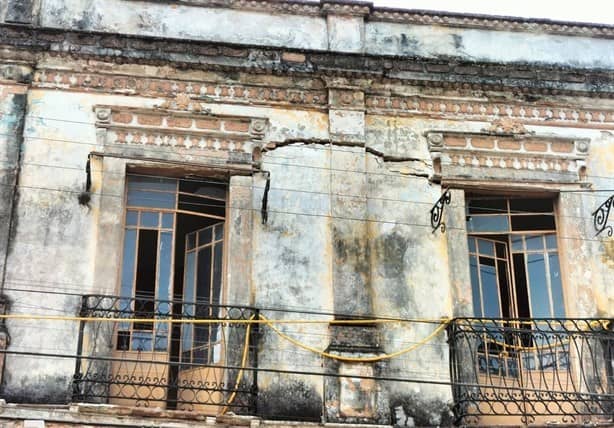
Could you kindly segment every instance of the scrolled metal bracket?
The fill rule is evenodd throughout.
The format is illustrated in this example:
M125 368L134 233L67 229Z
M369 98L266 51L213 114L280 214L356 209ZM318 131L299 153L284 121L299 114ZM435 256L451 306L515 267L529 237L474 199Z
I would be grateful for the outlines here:
M443 234L446 230L446 224L442 221L443 217L444 206L450 204L451 200L451 195L449 189L446 189L439 199L431 209L430 211L431 215L431 225L433 229L432 232L435 233L440 227Z
M614 205L614 195L612 195L604 202L592 213L595 230L597 231L596 236L600 234L605 230L607 230L607 236L611 238L614 234L614 230L612 226L607 225L609 216L611 209Z

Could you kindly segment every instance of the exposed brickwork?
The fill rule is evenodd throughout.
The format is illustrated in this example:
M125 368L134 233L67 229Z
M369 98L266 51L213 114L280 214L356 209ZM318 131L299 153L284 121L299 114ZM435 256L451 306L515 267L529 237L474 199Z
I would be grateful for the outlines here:
M168 118L167 119L167 123L168 127L173 128L189 128L191 127L193 123L193 119L189 118L177 117L170 117Z
M499 142L498 140L498 145L499 149L506 150L513 150L517 151L520 150L521 146L520 142L511 140L500 140Z
M573 152L574 146L568 143L554 142L551 145L551 147L552 151L558 153L569 153Z
M131 123L133 120L133 115L128 113L114 113L112 116L113 121L118 123L127 124Z
M200 129L213 130L219 130L221 126L219 120L207 119L197 119L196 118L195 123L196 128Z
M539 152L543 153L547 151L547 145L546 143L536 142L526 142L524 146L527 151L532 152Z
M223 126L225 131L234 132L248 132L249 130L249 122L226 121L225 121L224 122Z
M471 143L472 146L476 148L487 149L493 149L494 147L494 141L493 139L481 138L472 138Z
M304 54L300 53L287 52L283 52L282 55L282 60L290 62L302 63L306 61L306 57Z
M158 126L162 125L162 116L150 115L144 115L142 114L137 116L137 123L141 125L154 126Z

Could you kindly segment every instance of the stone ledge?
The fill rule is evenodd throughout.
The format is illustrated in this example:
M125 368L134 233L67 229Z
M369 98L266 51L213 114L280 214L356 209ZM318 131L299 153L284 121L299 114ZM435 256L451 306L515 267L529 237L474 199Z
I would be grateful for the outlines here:
M170 410L165 410L158 408L136 408L121 406L101 404L39 405L5 403L4 400L0 400L0 426L12 426L21 428L24 421L42 421L46 424L41 426L80 428L88 428L112 426L119 427L140 427L189 428L198 427L221 428L248 426L255 428L283 428L287 427L324 428L391 428L391 425L378 425L327 423L277 420L263 420L257 417L228 414L216 417L207 416L194 412Z

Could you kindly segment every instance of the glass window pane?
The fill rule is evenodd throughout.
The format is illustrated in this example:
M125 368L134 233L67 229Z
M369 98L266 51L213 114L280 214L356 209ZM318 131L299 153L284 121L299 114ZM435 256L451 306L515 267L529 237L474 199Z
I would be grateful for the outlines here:
M156 334L155 338L154 349L156 351L166 351L167 347L168 340L168 336L165 334Z
M157 300L170 300L171 297L170 292L171 280L172 282L171 273L172 254L173 246L173 236L172 232L162 232L159 242L158 282Z
M129 226L136 226L138 223L138 213L137 211L133 211L129 210L131 211L127 211L126 218L126 225Z
M151 303L155 296L156 286L156 279L158 251L157 252L158 242L158 230L139 229L138 247L137 270L135 288L135 296L150 298L147 301ZM148 311L150 315L153 315L153 311Z
M493 260L485 258L480 258L480 275L482 283L483 300L484 310L484 317L491 318L496 318L501 316L500 310L499 289L496 272ZM489 263L492 262L492 265L486 264L482 264L485 262Z
M476 249L475 238L469 237L468 240L468 246L469 252L475 253L476 251Z
M506 245L502 243L496 243L496 256L503 259L507 257Z
M546 237L546 244L548 249L557 249L557 244L556 235L554 234L547 234Z
M470 199L467 204L468 208L468 214L488 214L507 213L507 201L504 199Z
M184 274L183 295L183 300L186 302L195 302L195 281L194 283L196 268L195 262L196 252L191 252L186 254L185 270ZM193 316L194 314L193 309L193 305L184 305L184 315Z
M514 231L522 231L545 230L555 230L555 225L554 216L550 215L531 215L517 216L511 215L512 229Z
M213 282L212 299L212 303L216 304L220 304L220 297L222 281L222 272L223 250L223 242L219 242L215 244L214 248L213 273Z
M204 301L209 302L211 298L211 260L212 256L211 251L211 246L208 246L198 251L197 288L196 299L200 302Z
M512 243L512 251L516 252L517 251L524 251L523 242L523 236L521 235L512 235L511 241Z
M478 239L478 247L480 255L485 255L494 256L494 244L493 242L481 239Z
M527 265L529 288L530 292L531 316L537 318L546 318L551 316L550 306L550 302L548 294L548 285L546 276L544 254L527 254Z
M198 246L200 246L211 243L212 239L212 227L208 227L204 229L203 229L198 232Z
M149 227L156 228L158 227L159 217L159 213L157 212L141 212L141 226L144 227Z
M140 190L153 190L168 191L172 192L176 191L177 183L177 179L158 177L140 176L136 175L129 175L127 178L128 187L129 191Z
M196 347L209 344L210 334L210 325L206 324L195 324L194 327L195 331L194 338L194 346Z
M531 316L529 308L529 296L527 288L526 268L525 253L517 253L512 255L516 297L517 316L521 318L527 318Z
M172 229L174 226L174 214L168 213L163 213L162 216L162 227L165 228Z
M467 223L467 230L470 232L508 232L509 230L508 217L500 215L501 216L469 216Z
M508 266L507 261L499 260L497 262L498 277L501 302L501 315L506 318L511 316L511 299L509 294L508 273Z
M209 361L207 361L208 355L208 348L202 348L202 347L193 350L193 363L196 364L205 364Z
M470 258L470 268L472 291L472 300L473 304L474 316L479 317L483 316L481 308L481 296L478 272L477 257L472 255Z
M132 338L132 350L148 351L152 351L152 331L147 332L139 331L133 331Z
M215 226L214 237L215 240L222 240L224 235L224 224L222 223L220 223Z
M136 241L137 231L133 229L127 229L125 231L123 255L121 287L121 297L132 297L133 293L133 282L135 265L136 245Z
M543 235L525 235L525 237L526 247L527 251L536 250L543 250Z
M553 316L556 317L565 317L565 312L561 279L560 265L559 264L558 254L549 254L549 264L551 284L551 289L553 304L554 313Z
M179 188L181 192L192 193L198 195L204 196L208 196L217 199L225 199L226 193L227 183L218 183L212 180L208 180L207 182L201 182L194 180L180 180Z
M189 250L195 248L196 244L196 232L194 232L186 235L186 249Z
M510 209L511 213L528 212L553 212L553 205L551 199L510 199Z
M225 217L225 201L220 201L216 199L212 199L180 194L178 204L178 208L185 211L205 213L222 217Z
M128 206L148 207L174 209L175 207L175 194L173 193L145 191L129 191L127 201Z

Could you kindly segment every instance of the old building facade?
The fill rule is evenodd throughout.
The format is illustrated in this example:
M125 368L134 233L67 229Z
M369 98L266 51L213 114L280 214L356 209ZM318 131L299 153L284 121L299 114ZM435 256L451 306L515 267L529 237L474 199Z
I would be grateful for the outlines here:
M0 138L2 142L0 232L2 387L3 421L44 420L49 424L108 424L97 410L132 424L158 424L132 408L154 409L166 418L244 415L260 419L396 425L611 423L614 406L614 287L614 244L610 214L614 192L614 27L608 26L390 10L347 1L262 1L10 0L0 5ZM58 405L53 413L23 403Z

